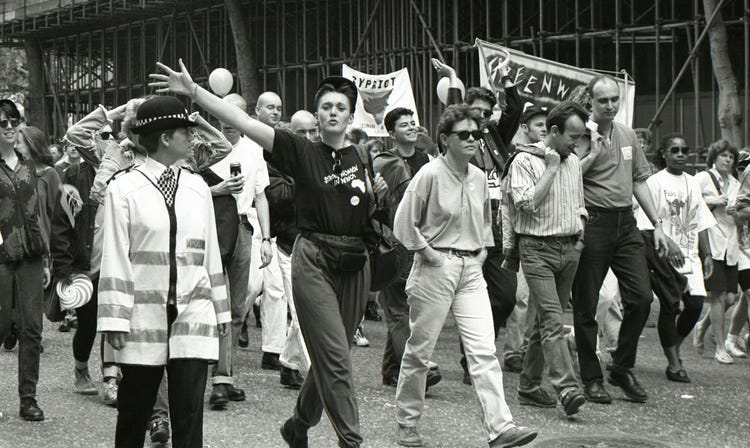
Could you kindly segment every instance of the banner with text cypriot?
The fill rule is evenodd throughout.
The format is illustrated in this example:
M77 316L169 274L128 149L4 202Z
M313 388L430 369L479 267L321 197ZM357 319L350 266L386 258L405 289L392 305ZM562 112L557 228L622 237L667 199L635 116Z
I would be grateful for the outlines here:
M478 48L479 54L480 84L489 87L494 91L501 90L500 85L503 62L509 57L510 77L516 85L523 100L539 106L551 107L564 100L568 100L587 84L591 79L599 74L595 71L572 66L555 61L541 58L485 41L476 38L475 44ZM620 108L615 120L628 126L632 126L633 113L635 97L635 85L631 78L624 74L625 78L612 76L620 87Z
M342 76L352 80L357 86L359 97L355 111L352 126L363 130L371 137L385 137L389 135L384 125L384 116L391 110L397 107L409 108L415 112L414 119L419 126L419 120L409 74L406 68L384 75L373 75L357 71L345 64L342 67Z

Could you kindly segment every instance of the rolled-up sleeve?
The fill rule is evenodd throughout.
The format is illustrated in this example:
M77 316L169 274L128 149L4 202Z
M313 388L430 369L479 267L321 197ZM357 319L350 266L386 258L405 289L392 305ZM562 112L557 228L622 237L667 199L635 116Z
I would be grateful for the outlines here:
M534 197L536 186L538 179L529 163L527 155L519 154L514 160L510 167L509 180L509 193L510 197L517 208L526 213L532 214L537 212L536 204L534 204Z

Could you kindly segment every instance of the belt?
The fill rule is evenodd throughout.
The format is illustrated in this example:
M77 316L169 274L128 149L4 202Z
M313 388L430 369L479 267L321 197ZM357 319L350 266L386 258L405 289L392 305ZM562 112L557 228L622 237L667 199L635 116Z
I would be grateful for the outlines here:
M433 248L437 251L461 258L469 258L478 256L482 252L481 248L473 251L467 250L460 250L448 248Z
M364 239L360 236L333 235L309 231L301 231L300 236L316 243L333 246L333 247L348 248L364 248Z
M526 238L543 241L560 241L565 242L579 239L580 235L555 236L540 236L521 234L516 235L520 238Z
M592 211L598 213L623 213L628 212L632 213L633 211L632 206L620 207L607 207L609 208L594 206L587 206L586 209L588 211Z

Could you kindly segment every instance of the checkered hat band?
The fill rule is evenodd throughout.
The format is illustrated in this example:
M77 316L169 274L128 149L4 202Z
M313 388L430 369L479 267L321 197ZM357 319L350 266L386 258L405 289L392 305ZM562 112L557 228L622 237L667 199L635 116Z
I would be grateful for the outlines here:
M189 122L189 116L185 113L179 113L175 114L165 115L136 120L135 127L141 127L153 122L158 121L170 119L181 119Z

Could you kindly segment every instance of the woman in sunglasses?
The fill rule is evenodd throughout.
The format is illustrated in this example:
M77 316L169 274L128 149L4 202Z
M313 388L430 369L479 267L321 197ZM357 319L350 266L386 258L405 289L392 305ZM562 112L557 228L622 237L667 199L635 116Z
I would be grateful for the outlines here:
M735 207L729 203L729 198L736 193L739 183L732 173L738 159L738 150L726 140L722 139L710 145L707 160L708 170L698 173L695 177L701 187L704 201L713 214L717 224L708 231L714 267L713 274L706 279L707 301L710 306L709 311L696 326L693 342L698 352L702 354L704 337L709 325L711 325L716 346L714 358L719 364L733 364L733 356L741 356L744 352L731 353L725 344L724 327L724 312L735 302L738 283L738 268L739 248L737 236L737 227L735 219L736 211Z
M314 98L321 140L313 142L287 131L276 130L250 117L238 108L224 101L194 83L181 60L178 72L158 62L158 66L165 74L150 75L157 81L149 85L159 88L156 93L175 93L188 96L200 106L221 121L237 129L263 147L275 167L295 180L296 190L297 224L301 231L293 248L292 271L293 294L301 330L311 358L311 373L306 377L299 394L293 417L282 424L281 435L290 447L307 447L307 430L319 422L324 408L336 432L341 447L359 447L362 442L357 405L354 394L350 348L354 333L365 309L369 287L368 255L362 237L374 201L373 195L383 198L388 191L385 182L378 174L373 179L367 175L366 161L361 160L354 145L346 137L346 127L351 123L357 99L357 90L353 82L341 77L328 77L320 84Z
M470 377L483 413L483 424L490 446L521 446L536 438L536 432L515 426L504 396L501 367L495 353L495 337L490 303L482 266L487 256L487 247L494 246L489 188L483 171L470 163L478 148L478 142L482 136L479 120L467 105L450 105L443 113L438 124L439 139L445 151L444 155L428 163L415 175L405 193L394 218L394 234L407 249L416 253L412 269L406 284L406 291L410 308L410 335L403 354L396 396L399 445L419 448L424 445L416 427L424 406L427 366L449 310L453 313L464 345Z
M652 285L660 300L660 309L657 326L662 347L668 363L665 374L669 381L689 383L689 378L684 368L680 352L682 343L692 330L700 316L706 294L703 277L710 277L714 269L708 235L709 229L716 225L716 221L703 200L701 186L694 177L684 172L686 164L691 157L691 150L684 136L680 134L670 134L662 138L657 152L654 156L654 163L662 170L648 178L647 183L659 216L662 220L664 232L680 247L684 261L681 266L672 265L674 270L681 275L674 282L673 286L660 288L658 279L652 278ZM650 272L657 272L657 268L652 267Z
M35 163L15 150L20 113L12 100L0 100L0 201L2 205L0 216L0 336L9 333L12 312L19 317L20 340L18 358L18 390L20 401L20 417L28 421L44 421L44 415L36 400L42 333L43 291L43 259L47 250L41 231L37 190L37 177Z

